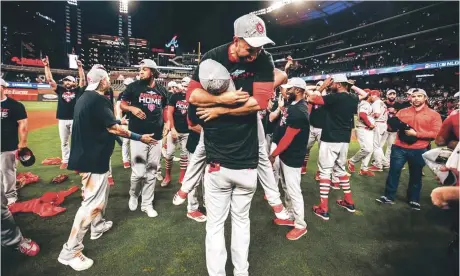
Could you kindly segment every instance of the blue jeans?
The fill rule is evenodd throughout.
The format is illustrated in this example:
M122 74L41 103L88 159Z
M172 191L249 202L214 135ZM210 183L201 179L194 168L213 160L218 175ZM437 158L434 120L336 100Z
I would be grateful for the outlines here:
M426 152L426 149L408 149L393 145L391 150L389 174L386 181L385 196L389 199L394 201L396 194L402 169L407 161L409 165L409 181L407 193L407 197L408 201L420 202L420 193L422 185L422 170L425 165L424 159L422 158L422 154Z

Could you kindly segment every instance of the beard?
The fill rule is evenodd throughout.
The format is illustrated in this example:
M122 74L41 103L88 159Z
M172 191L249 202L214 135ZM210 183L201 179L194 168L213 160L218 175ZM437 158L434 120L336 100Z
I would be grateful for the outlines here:
M388 98L389 103L390 102L394 102L396 99L397 98L390 99L392 98Z
M338 93L338 89L336 88L330 88L330 93Z
M148 77L150 78L142 79L142 78L139 80L140 84L145 85L151 84L150 83L150 82L153 78L153 76Z
M288 102L292 102L295 101L296 97L294 93L288 93L287 98Z

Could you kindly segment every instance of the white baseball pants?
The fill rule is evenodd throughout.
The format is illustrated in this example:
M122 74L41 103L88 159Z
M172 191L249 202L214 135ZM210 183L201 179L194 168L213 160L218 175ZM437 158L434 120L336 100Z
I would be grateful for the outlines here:
M7 206L7 199L5 195L5 188L4 183L1 183L1 238L1 242L2 246L15 247L19 244L23 237L19 228L16 224L13 216ZM0 179L0 181L4 181L3 175ZM3 159L2 161L2 167L3 165Z
M203 169L200 174L198 172L199 178L199 179L196 186L192 189L190 193L188 193L187 208L187 212L191 212L196 211L199 209L199 203L197 195L198 191L197 190L199 185L203 183L204 167L203 165ZM201 185L202 191L203 200L205 203L205 192L204 185ZM192 159L194 154L190 153L189 152L189 157L190 163ZM206 157L205 154L204 157ZM186 181L182 182L185 183L185 182ZM185 180L185 175L184 178Z
M347 143L336 143L326 142L322 141L320 146L319 155L319 162L318 162L320 174L320 179L331 179L333 172L335 177L342 177L348 174L345 169L349 144Z
M59 258L65 260L70 260L83 250L83 238L91 224L91 233L96 234L102 232L104 228L105 220L103 217L108 201L109 192L108 177L108 172L103 174L85 173L81 173L83 189L83 200L81 205L76 213L71 232L67 242L63 245L63 249L60 253Z
M231 215L231 229L232 233L231 238L231 253L235 276L247 276L249 267L248 258L250 239L250 224L249 213L251 202L257 186L257 171L253 169L234 170L221 167L216 171L210 172L210 165L208 165L205 172L204 179L206 194L207 219L206 224L206 238L205 242L206 250L206 263L209 276L226 276L225 268L227 257L227 253L225 244L224 227L229 211Z
M123 163L128 162L130 162L129 147L130 143L130 139L126 138L122 138L122 159ZM123 125L122 128L127 130L128 128L127 126Z
M307 153L309 154L310 151L313 146L314 146L315 142L318 142L318 146L320 146L321 142L321 136L322 130L323 129L310 126L309 138L307 146Z
M384 161L385 157L383 150L383 146L385 141L385 134L387 131L387 124L384 122L376 122L375 124L373 141L374 151L373 153L375 162L374 163L375 166L382 169Z
M301 178L301 168L295 168L287 166L282 160L279 160L280 166L280 176L281 184L286 193L287 193L290 200L291 210L294 217L294 222L295 228L302 229L306 228L307 225L304 219L304 202L303 198L300 184Z
M190 133L178 133L177 138L175 141L172 137L171 132L167 134L167 144L166 159L169 159L167 160L173 159L175 151L176 145L179 144L180 146L180 156L182 157L186 157L188 156L188 152L186 148L187 141L189 134Z
M70 140L72 130L73 120L59 120L58 125L59 133L61 144L62 159L62 163L68 163L70 152L69 140Z
M161 155L161 143L158 142L156 145L148 145L141 142L142 141L130 141L131 155L131 166L132 170L131 179L131 183L129 192L130 196L137 198L142 194L142 199L141 208L151 207L153 203L156 180L156 174Z
M0 171L1 173L0 178L2 182L2 190L7 198L8 204L13 203L17 200L18 196L17 197L16 184L16 151L8 151L4 152L1 152L1 162L0 166L1 170Z
M357 127L356 132L357 138L360 146L360 150L349 160L354 164L355 164L361 161L361 170L368 170L368 165L374 150L374 131L363 127Z

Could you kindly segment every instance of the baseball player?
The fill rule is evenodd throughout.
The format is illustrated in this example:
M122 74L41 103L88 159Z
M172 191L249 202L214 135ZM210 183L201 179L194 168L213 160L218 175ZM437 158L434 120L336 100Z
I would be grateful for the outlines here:
M77 61L79 76L79 84L77 87L76 79L72 76L68 76L63 79L63 85L57 85L52 75L48 58L47 56L42 60L45 70L45 76L51 87L58 96L58 103L56 117L59 121L58 125L61 144L62 158L62 163L60 167L62 169L66 169L68 162L70 150L69 141L71 134L73 119L74 108L77 98L84 92L83 88L86 84L85 75L83 69L82 64L78 59Z
M280 195L277 185L279 178L272 168L268 157L267 148L261 120L258 120L259 157L259 163L257 169L258 175L258 179L264 189L266 195L266 199L272 208L278 220L286 220L290 217L286 209L281 202ZM182 204L188 196L189 206L191 201L197 201L190 194L193 189L198 185L199 181L204 173L206 153L204 147L203 138L200 138L199 143L193 155L193 159L191 159L184 178L184 182L179 190L174 197L173 204L178 205ZM199 65L203 72L208 72L221 67L222 72L228 72L226 68L214 61L209 61ZM275 81L274 86L277 87L287 81L287 76L283 71L275 69L274 71ZM193 105L189 105L189 117L195 118L196 109ZM189 124L189 128L194 127L199 119L188 121L194 124ZM208 76L204 73L204 77ZM193 206L198 206L197 203ZM191 217L189 212L188 217Z
M310 122L310 127L309 138L307 146L307 151L302 169L302 174L306 174L311 148L314 146L315 142L318 142L318 148L320 145L320 141L322 129L326 115L325 109L320 105L315 105L311 104L311 108L309 120ZM317 94L322 95L326 95L325 89L323 85L324 81L317 82L315 90ZM319 181L319 171L316 171L315 179Z
M372 103L372 116L375 118L374 139L373 145L374 149L373 155L374 157L374 164L368 169L373 172L377 171L379 172L383 171L383 165L385 157L383 152L383 148L384 142L386 138L387 127L387 123L388 115L386 106L384 102L380 98L380 91L376 90L372 90L370 94L371 99Z
M104 92L110 88L110 80L106 71L99 68L90 70L87 77L89 85L87 86L86 91L79 99L75 106L74 121L72 129L72 141L68 169L79 171L82 178L83 201L76 214L69 237L59 255L58 260L61 264L69 266L78 272L92 267L93 261L82 254L84 237L91 224L91 239L95 240L100 238L105 232L111 229L113 223L103 218L108 201L109 188L108 181L109 161L114 148L115 135L150 144L157 143L150 134L140 135L134 132L123 129L115 118L113 111L113 104L105 97Z
M360 150L350 159L347 161L347 165L348 169L351 173L355 173L355 164L361 161L361 168L359 172L360 175L369 176L375 176L375 174L368 170L368 166L372 153L374 150L374 137L375 119L374 119L371 105L372 97L373 93L377 94L378 91L374 90L369 90L369 96L365 99L361 100L358 106L358 120L356 126L356 133L358 141L360 146Z
M132 167L130 166L129 145L129 139L125 138L123 138L122 149L122 160L124 168L126 169ZM124 92L120 92L117 98L116 107L116 116L117 120L121 120L123 118L127 118L127 113L121 110L120 106L123 93ZM127 86L135 81L131 78L126 78L123 83L126 87ZM122 126L125 127L127 130L127 126Z
M181 149L180 158L180 171L179 184L182 184L185 173L188 163L188 153L186 147L187 141L189 134L187 119L188 102L185 99L185 94L190 78L187 77L182 80L182 90L173 94L169 99L168 114L168 119L170 131L169 135L167 137L167 152L165 160L166 166L166 171L164 180L161 184L162 187L168 186L171 181L171 174L174 152L175 152L176 144L179 144Z
M352 122L360 99L364 98L368 95L365 91L358 88L342 74L339 74L325 80L326 86L331 85L332 94L324 96L315 95L307 90L307 93L311 100L312 104L317 104L324 105L327 111L327 119L321 135L321 143L319 153L320 187L320 204L313 207L313 212L318 216L324 220L329 220L328 205L328 198L333 170L336 175L339 179L341 188L344 192L344 199L337 200L336 203L350 212L355 212L355 207L350 188L349 177L345 171L348 149L351 137ZM347 91L351 89L360 95L359 97Z
M9 85L2 79L0 79L1 83L1 155L1 179L3 188L2 188L7 200L7 205L11 205L17 201L18 197L16 189L16 152L18 148L21 149L27 147L28 126L27 115L25 108L23 104L13 99L6 96L4 89Z
M274 43L266 36L265 23L259 17L249 14L239 18L234 22L235 34L232 42L210 50L203 58L202 64L210 59L222 64L227 70L214 70L204 73L208 80L218 80L219 85L215 87L211 81L203 86L209 91L204 90L199 81L203 81L201 69L195 71L187 93L188 103L198 106L197 113L202 121L207 164L204 180L206 195L207 218L206 225L206 262L209 275L226 275L225 268L227 253L225 246L224 223L230 211L232 218L232 259L234 267L234 275L248 275L248 260L250 233L249 209L257 184L257 169L259 156L257 111L265 109L273 93L274 77L273 73L274 67L271 55L261 48L264 44ZM228 81L223 84L219 81L228 78L228 71L239 90L227 92L216 96L211 93L224 91L230 86ZM218 104L231 105L240 103L235 108L218 106L220 107L202 108L206 106L214 106ZM210 88L219 88L217 92Z
M403 108L402 104L397 101L396 100L396 91L392 89L391 89L386 92L386 101L384 102L387 108L388 115L388 119L394 117L399 110ZM384 135L383 138L383 143L387 145L385 153L384 163L383 164L383 168L388 169L390 165L389 162L391 154L391 148L394 143L396 139L397 133L396 131L393 131L387 128L387 130Z
M163 136L164 124L166 120L167 92L163 86L155 81L159 74L156 63L152 60L148 59L143 59L140 64L140 80L134 82L127 86L123 94L121 104L121 109L130 113L129 130L144 134L152 134L155 140L161 141ZM131 155L131 166L132 168L129 205L129 210L136 211L138 204L138 197L142 195L141 211L146 212L149 217L156 217L158 214L153 207L154 192L158 165L160 161L161 153L161 143L153 145L147 145L138 141L130 141Z
M294 229L287 233L286 237L290 240L296 240L306 234L307 230L307 225L304 219L304 203L300 185L301 175L301 169L307 149L306 148L309 137L309 123L307 106L304 98L304 94L307 87L305 82L300 78L292 78L285 84L281 86L287 90L288 100L289 104L287 108L286 116L281 119L282 125L277 130L282 137L277 146L269 157L271 162L274 163L276 157L279 156L280 170L280 178L282 185L289 197L294 215L294 220L290 220L288 224L284 220L281 225L287 225L294 226ZM280 220L275 219L275 224Z

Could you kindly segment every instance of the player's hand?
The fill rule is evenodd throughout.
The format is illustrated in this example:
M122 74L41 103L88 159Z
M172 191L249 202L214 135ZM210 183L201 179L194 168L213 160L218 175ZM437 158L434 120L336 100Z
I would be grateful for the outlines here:
M126 116L123 117L123 119L122 117L120 121L121 125L128 125L128 119L127 121Z
M165 125L165 128L164 126L162 136L165 137L167 136L170 130L169 129L169 125Z
M140 119L144 120L145 118L146 120L146 114L140 109L136 107L131 107L130 112L131 110L131 113Z
M26 148L27 147L27 143L25 142L19 142L18 147L18 149Z
M198 117L206 122L213 119L217 118L222 115L225 114L225 108L223 107L216 107L204 108L200 107L198 108L197 109L197 115Z
M333 82L333 81L332 77L328 77L330 78L325 79L323 83L324 86L325 84L325 87L329 87Z
M43 65L46 66L44 67L49 66L49 59L47 55L46 57L42 59Z
M269 159L272 165L273 165L276 159L276 157L275 156L269 155Z
M274 104L272 100L269 100L267 108L267 110L271 111L270 110L272 109L273 105Z
M417 132L413 129L412 128L408 130L405 130L406 135L411 136L417 136Z
M242 88L238 89L240 90L235 91L231 91L225 92L218 96L219 100L217 101L221 104L228 105L232 105L240 103L245 103L249 98L249 94L246 92L242 91Z
M80 60L76 59L76 62L78 67L82 67L82 62Z
M369 129L373 130L375 127L375 125L371 125L369 128Z
M444 198L444 191L446 187L438 187L433 190L431 194L432 204L442 209L448 209L448 203Z
M278 100L278 108L280 108L284 107L284 100L282 95L280 93Z
M171 136L173 140L176 140L178 136L177 130L174 128L172 128L171 131Z
M153 134L145 134L141 136L141 142L145 143L146 144L156 145L159 142L153 138Z

